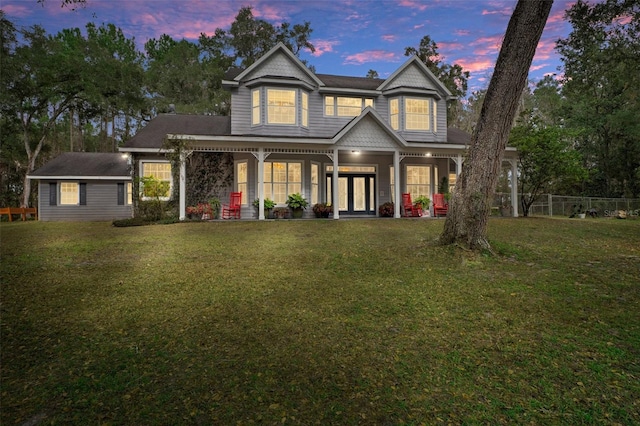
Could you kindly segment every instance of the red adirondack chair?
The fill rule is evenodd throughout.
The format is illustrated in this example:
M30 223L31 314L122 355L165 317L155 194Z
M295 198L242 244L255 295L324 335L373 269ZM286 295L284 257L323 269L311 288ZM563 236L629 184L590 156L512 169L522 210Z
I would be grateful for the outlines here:
M242 192L232 192L230 195L230 200L228 204L222 204L221 209L221 219L228 219L232 218L239 219L241 218L241 206Z
M446 216L448 211L448 203L445 201L444 194L440 193L436 193L433 200L434 214L437 218L440 214Z
M403 193L402 196L403 216L408 217L417 216L421 216L421 210L414 206L411 197L410 193Z

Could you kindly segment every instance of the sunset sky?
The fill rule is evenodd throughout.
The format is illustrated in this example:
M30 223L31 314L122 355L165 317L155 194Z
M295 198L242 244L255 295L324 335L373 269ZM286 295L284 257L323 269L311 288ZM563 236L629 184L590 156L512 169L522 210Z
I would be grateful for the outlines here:
M252 6L254 16L276 24L286 21L293 24L309 21L313 30L311 40L316 48L316 53L305 52L300 56L314 66L318 73L365 76L369 69L376 70L382 78L387 77L407 59L404 55L405 47L413 46L417 48L423 36L428 35L438 44L440 53L448 64L458 63L471 73L470 91L487 86L510 16L517 1L461 0L312 0L244 0L88 0L86 7L73 10L60 7L60 0L46 0L44 7L35 0L0 0L1 7L9 19L19 27L39 24L52 34L64 28L79 27L83 29L87 22L116 24L129 37L134 37L141 51L147 39L160 37L164 32L175 39L184 38L195 41L200 33L212 34L216 28L228 29L241 6ZM568 35L572 27L564 20L564 11L574 2L569 0L556 0L538 47L530 72L530 79L538 80L546 74L558 73L559 58L554 49L555 41Z

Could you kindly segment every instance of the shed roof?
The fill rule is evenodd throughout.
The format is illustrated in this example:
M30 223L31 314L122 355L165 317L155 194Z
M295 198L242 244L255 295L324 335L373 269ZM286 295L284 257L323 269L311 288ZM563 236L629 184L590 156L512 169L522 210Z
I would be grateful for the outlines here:
M130 175L127 156L120 153L97 153L75 152L67 152L61 154L33 172L29 174L30 178L38 179L43 178L85 177L90 178L116 178L129 177Z

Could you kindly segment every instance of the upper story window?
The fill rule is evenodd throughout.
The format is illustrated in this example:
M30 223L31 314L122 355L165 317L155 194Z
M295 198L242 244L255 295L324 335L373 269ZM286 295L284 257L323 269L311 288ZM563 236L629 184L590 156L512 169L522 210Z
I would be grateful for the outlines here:
M399 97L401 98L394 98L389 100L389 122L391 127L395 130L418 131L428 131L437 132L437 117L436 100L425 98Z
M267 89L267 120L268 124L285 124L296 125L296 89Z
M358 116L365 107L369 106L373 107L373 98L348 97L336 96L325 96L325 115L328 116L353 117Z
M405 98L405 130L429 130L429 100L423 99Z
M296 88L271 88L259 87L252 90L250 99L251 105L251 126L268 125L296 125L308 127L309 123L309 95L306 91Z

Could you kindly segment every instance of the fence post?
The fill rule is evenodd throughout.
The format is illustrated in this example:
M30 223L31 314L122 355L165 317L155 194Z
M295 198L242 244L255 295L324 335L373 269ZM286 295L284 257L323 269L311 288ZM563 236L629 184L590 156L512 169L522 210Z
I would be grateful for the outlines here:
M552 205L553 201L553 197L551 193L549 193L548 196L549 214L549 216L553 216L553 211L552 213L553 208Z

